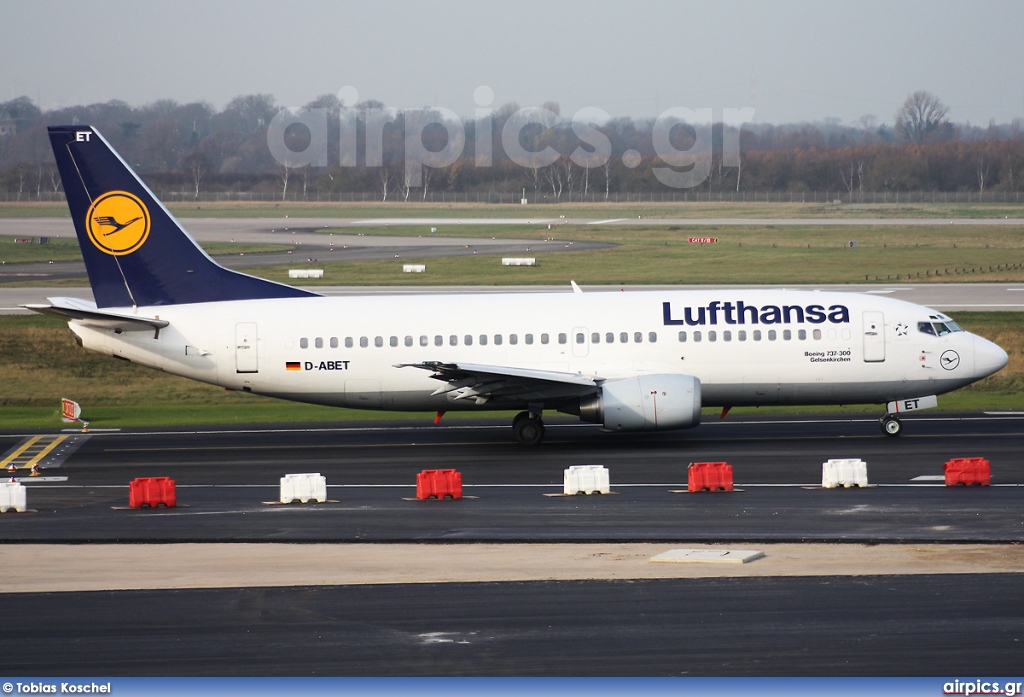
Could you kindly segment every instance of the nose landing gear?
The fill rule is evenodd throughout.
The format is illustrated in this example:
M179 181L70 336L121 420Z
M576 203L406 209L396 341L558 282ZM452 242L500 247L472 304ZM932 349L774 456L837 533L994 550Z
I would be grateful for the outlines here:
M899 436L902 431L902 424L898 417L895 414L887 413L879 420L883 431L886 435L892 437Z

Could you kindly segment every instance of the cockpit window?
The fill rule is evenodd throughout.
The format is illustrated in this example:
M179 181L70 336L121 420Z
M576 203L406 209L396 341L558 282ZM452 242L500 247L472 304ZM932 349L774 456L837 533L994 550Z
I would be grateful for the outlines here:
M964 330L955 322L951 320L947 320L943 322L938 321L934 322L918 322L918 328L920 332L936 336L943 336L950 333Z

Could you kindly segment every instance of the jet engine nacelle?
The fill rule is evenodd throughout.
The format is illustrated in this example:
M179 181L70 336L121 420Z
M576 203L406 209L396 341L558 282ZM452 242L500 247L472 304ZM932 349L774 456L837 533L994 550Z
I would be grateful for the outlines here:
M672 374L653 374L624 379L604 381L599 393L581 401L580 408L580 419L590 423L601 423L608 431L635 431L676 429L694 427L700 423L701 407L701 383L695 376Z

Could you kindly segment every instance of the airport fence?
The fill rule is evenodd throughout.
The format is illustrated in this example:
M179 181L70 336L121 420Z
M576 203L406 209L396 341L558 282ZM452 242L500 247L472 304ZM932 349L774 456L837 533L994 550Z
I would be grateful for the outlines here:
M837 191L764 191L712 192L674 190L658 192L612 192L607 196L602 192L576 193L559 197L527 191L526 205L542 205L576 203L798 203L839 204L1020 204L1022 192L1006 191L972 192L916 191L841 192ZM156 191L157 196L168 203L248 202L335 203L381 203L394 204L441 203L523 204L523 192L459 192L443 191L414 193L407 201L392 192L384 202L379 192L334 192L290 193L284 197L274 192L203 192L196 196L193 192L171 191ZM0 192L0 202L65 202L64 192L21 193Z

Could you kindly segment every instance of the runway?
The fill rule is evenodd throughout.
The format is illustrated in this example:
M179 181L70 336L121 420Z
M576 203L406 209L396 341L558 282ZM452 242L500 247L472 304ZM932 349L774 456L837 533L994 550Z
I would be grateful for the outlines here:
M27 628L5 660L9 672L40 675L939 675L961 672L1011 675L1024 663L1024 602L1019 593L1024 561L1019 543L1024 535L1024 414L935 414L907 417L904 437L884 438L873 418L753 417L710 422L688 432L612 437L593 428L551 418L547 442L534 450L515 445L504 423L453 420L440 426L405 421L297 428L94 433L45 477L68 480L28 483L32 514L0 515L0 560L7 571L3 598L9 622ZM712 545L768 548L768 556L737 571L683 570L647 563L651 551ZM285 472L323 472L334 504L269 505ZM169 476L177 481L179 509L126 510L128 481L137 476ZM466 498L456 501L412 501L418 470L451 466L462 472ZM608 466L613 495L557 497L564 467L582 463ZM729 461L740 492L682 493L690 461ZM992 461L992 487L946 488L939 479L946 459L979 455ZM821 461L829 457L862 457L872 488L820 490ZM99 564L120 590L86 590L93 573L80 556L112 549L123 561ZM10 450L27 434L0 436L0 449ZM263 579L269 572L287 575L282 588ZM220 558L223 575L199 573ZM578 578L561 572L576 564L586 569ZM194 583L175 585L179 575L192 573ZM93 543L62 550L57 541ZM66 590L39 593L53 581ZM385 569L383 578L357 575Z
M516 445L505 422L452 419L436 427L423 421L280 429L93 433L63 464L42 473L67 477L67 481L35 483L26 478L36 515L3 518L5 540L230 542L271 540L349 542L479 541L570 542L689 540L910 542L915 541L983 542L1020 540L1024 533L1024 462L1024 415L934 415L905 417L905 436L894 439L883 436L876 418L757 418L714 420L690 431L632 435L600 433L598 427L550 417L545 445L534 450ZM127 503L127 484L133 477L170 476L180 488L179 502L190 507L136 514L110 508ZM280 477L289 472L318 472L325 475L334 504L282 509L262 503L276 499ZM739 492L708 496L669 493L686 488L686 464L697 461L730 462ZM458 468L469 499L458 502L410 502L419 470ZM563 469L576 463L607 466L615 496L564 498L544 495L561 493ZM993 486L969 492L942 487L942 464L953 457L985 457L994 463ZM872 488L860 491L819 490L824 459L853 457L867 461ZM22 435L0 437L2 450L14 448Z

